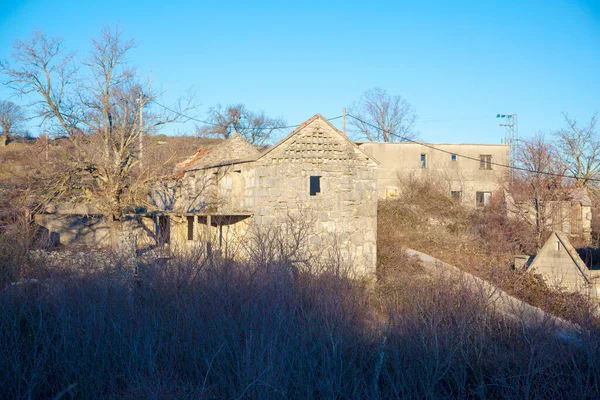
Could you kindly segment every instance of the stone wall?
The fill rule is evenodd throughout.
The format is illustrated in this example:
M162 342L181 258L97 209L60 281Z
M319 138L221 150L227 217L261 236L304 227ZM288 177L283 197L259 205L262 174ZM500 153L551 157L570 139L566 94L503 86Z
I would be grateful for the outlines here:
M376 163L327 123L318 118L257 161L254 218L259 225L278 225L291 219L306 225L306 229L309 234L307 247L311 254L325 258L337 254L354 267L354 272L361 275L374 275L376 266L377 208L377 194ZM320 192L310 194L310 177L318 177Z
M50 238L58 244L69 246L110 247L110 236L108 223L104 219L99 216L72 214L37 214L34 222L47 231ZM155 241L155 224L153 218L147 217L137 216L135 217L129 217L123 221L120 242L125 243L134 242L138 248L145 248L154 245Z
M356 266L356 272L362 274L374 274L376 260L377 202L375 172L373 167L336 164L289 163L278 165L264 165L256 169L259 183L256 189L256 202L254 220L259 226L274 226L295 225L297 229L306 231L307 249L313 258L323 259L332 256L338 250L346 262ZM310 196L310 176L320 177L320 192Z
M598 280L598 271L589 270L576 251L564 233L553 232L542 248L535 257L528 270L536 274L541 275L549 286L589 295L596 296Z

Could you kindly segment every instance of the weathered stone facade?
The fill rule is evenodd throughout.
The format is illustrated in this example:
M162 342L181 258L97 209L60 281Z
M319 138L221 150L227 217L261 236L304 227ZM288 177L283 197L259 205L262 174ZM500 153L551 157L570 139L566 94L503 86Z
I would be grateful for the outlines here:
M51 205L45 208L43 213L36 214L34 220L40 229L48 235L48 239L55 245L95 247L110 247L110 230L108 222L99 212L89 205L65 203L58 205ZM143 215L130 214L124 218L118 233L119 237L118 242L121 247L132 247L146 248L155 244L155 228L154 218Z
M171 239L175 246L193 246L210 238L211 246L224 252L243 254L242 249L254 230L284 230L287 237L302 243L302 252L313 260L334 255L343 258L358 275L374 275L376 262L377 212L377 163L320 115L315 115L280 142L262 154L253 149L237 134L185 169L179 188L179 194L172 211Z
M600 271L594 270L590 270L582 260L564 233L555 231L551 235L528 268L529 271L541 275L549 286L556 288L589 295L597 299L600 287Z

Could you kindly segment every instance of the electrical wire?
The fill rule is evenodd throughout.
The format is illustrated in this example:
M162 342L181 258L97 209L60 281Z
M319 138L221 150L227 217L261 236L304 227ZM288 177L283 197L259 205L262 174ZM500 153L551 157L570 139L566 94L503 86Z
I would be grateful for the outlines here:
M491 161L488 164L503 168L524 172L539 174L555 177L578 180L583 179L572 175L568 175L542 171L533 170L528 168L507 165ZM477 158L456 153L446 150L438 148L430 144L411 139L400 135L396 136L403 140L403 141L418 144L436 151L479 162L482 161ZM186 122L190 120L207 125L214 126L219 126L221 125L207 121L194 118L172 109L164 105L153 99L151 101L168 111L175 113L187 119ZM278 126L269 126L257 128L244 126L240 126L239 129L259 130L278 129L287 129L299 127L302 124L294 124L296 125ZM346 115L365 125L381 131L385 130L378 126L365 121L351 114ZM329 122L343 117L342 115L327 119ZM587 181L600 182L600 179L592 178L588 178Z
M419 123L438 122L448 122L469 121L481 121L495 119L495 117L491 117L470 118L448 119L431 119L427 120L417 119L416 118L415 123Z
M533 170L528 168L514 166L493 162L489 162L488 164L508 169L550 176L577 180L584 179L575 176L542 171ZM395 135L399 138L406 142L418 144L433 150L463 158L480 162L481 160L477 158L456 153L446 150L438 148L430 144L411 139L400 135ZM347 116L352 118L367 126L369 126L380 131L385 132L385 130L380 127L370 123L348 113ZM600 179L592 178L588 178L587 181L600 182Z
M168 111L175 113L187 119L186 122L190 120L201 123L206 125L215 126L222 126L217 124L207 121L194 118L172 109L152 99L151 101ZM287 129L296 128L303 124L295 124L297 125L277 126L254 127L242 126L237 127L240 129L254 130L255 131L259 130L282 129ZM326 120L331 121L344 117L343 115L333 117Z

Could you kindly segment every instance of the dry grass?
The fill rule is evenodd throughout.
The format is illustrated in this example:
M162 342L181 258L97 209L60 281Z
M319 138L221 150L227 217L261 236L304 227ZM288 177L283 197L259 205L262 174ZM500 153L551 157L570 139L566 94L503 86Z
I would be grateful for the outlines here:
M452 201L441 188L430 182L412 182L399 200L380 202L378 217L378 268L384 276L389 269L404 268L404 274L414 274L414 267L407 264L401 248L406 247L426 253L489 281L516 297L561 317L577 322L586 322L591 318L599 325L595 318L590 317L593 306L582 295L551 290L540 277L521 271L512 270L513 255L521 253L532 254L535 247L529 227L507 219L497 198L492 205L484 210L473 210L467 209Z
M207 264L200 253L193 259L177 259L139 266L140 272L136 278L100 272L45 277L36 283L5 286L0 293L0 387L5 398L51 398L62 392L64 398L189 399L265 399L506 398L597 398L600 394L600 352L598 332L592 330L577 344L559 342L547 329L530 330L506 321L489 310L485 297L464 288L461 282L438 278L416 282L399 282L387 291L331 274L294 273L288 266L239 264L224 259ZM34 279L36 270L29 270L26 277Z
M293 265L293 254L281 254L241 264L223 258L209 262L204 254L136 264L138 274L120 270L121 266L84 271L58 270L30 257L31 236L26 229L0 229L0 398L244 399L305 399L570 398L600 398L600 332L587 320L585 311L577 318L588 329L577 343L559 341L549 327L527 328L494 313L485 295L468 290L461 281L423 274L421 266L400 248L411 247L494 279L534 304L551 295L534 278L508 270L503 252L520 245L504 220L495 221L494 230L484 229L493 217L467 212L430 187L422 186L401 202L388 202L381 205L379 224L379 283L375 285L349 279L335 265L319 275ZM553 295L552 306L571 313L573 301Z

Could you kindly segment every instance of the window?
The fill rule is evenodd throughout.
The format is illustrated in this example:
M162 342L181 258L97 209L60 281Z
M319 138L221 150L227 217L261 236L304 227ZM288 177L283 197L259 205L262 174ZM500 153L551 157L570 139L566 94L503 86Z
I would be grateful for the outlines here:
M492 156L490 155L480 155L480 169L483 170L491 170L492 168Z
M457 155L455 154L451 154L451 160L452 162L456 162L457 160Z
M190 241L194 240L194 216L187 216L187 240Z
M476 205L479 207L487 206L489 204L491 197L492 192L476 192Z
M421 163L421 168L427 168L427 155L425 154L421 154L421 159L420 157Z
M161 245L170 243L170 220L168 216L162 215L157 217L156 225L157 233L157 245L161 246Z
M321 176L310 176L310 186L309 190L310 196L316 196L318 192L319 194L320 192L320 180Z
M451 191L451 196L454 201L459 202L461 201L462 196L462 192L460 191Z

